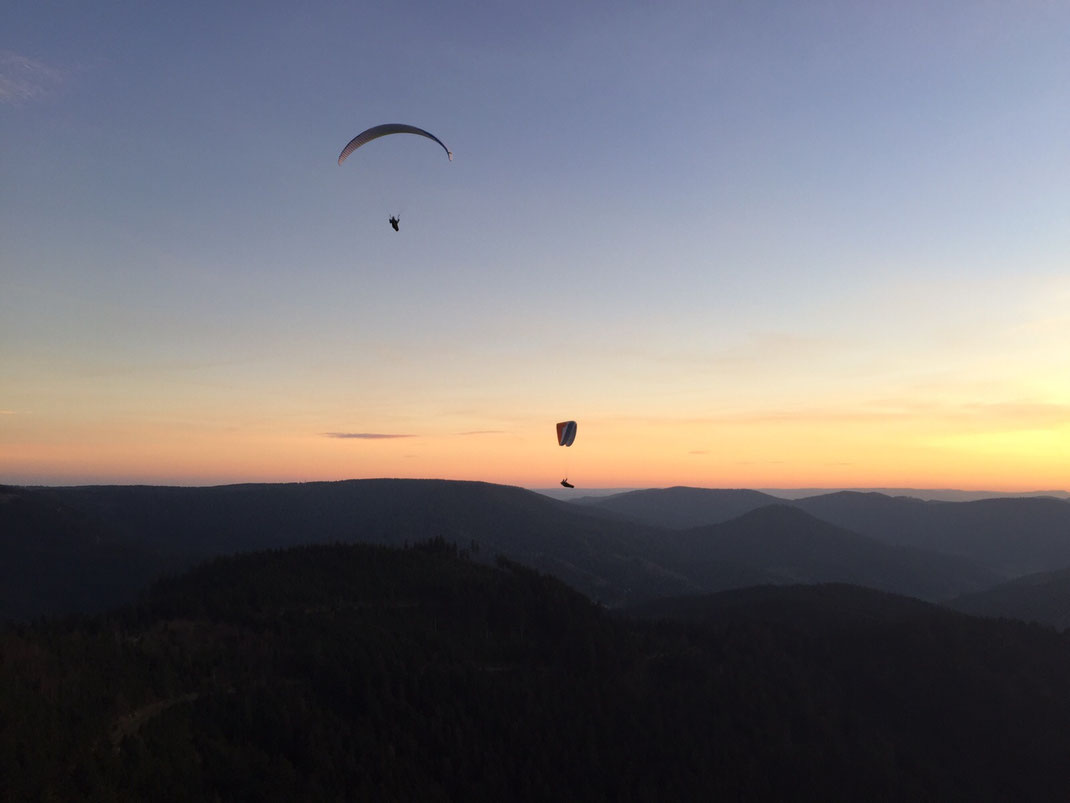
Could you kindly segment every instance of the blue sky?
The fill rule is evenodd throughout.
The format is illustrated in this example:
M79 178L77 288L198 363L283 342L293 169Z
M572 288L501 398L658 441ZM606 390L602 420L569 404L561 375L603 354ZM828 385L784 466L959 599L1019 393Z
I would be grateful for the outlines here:
M1056 3L627 3L153 4L13 3L5 5L0 59L0 481L226 481L392 475L454 476L533 484L559 460L543 436L560 417L579 419L591 476L610 484L1034 485L1070 471L1070 313L1070 200L1070 6ZM406 135L373 142L339 168L336 154L360 129L400 121L433 130L456 155L451 164L433 144ZM411 435L379 442L324 438L326 432ZM400 211L400 233L385 220Z

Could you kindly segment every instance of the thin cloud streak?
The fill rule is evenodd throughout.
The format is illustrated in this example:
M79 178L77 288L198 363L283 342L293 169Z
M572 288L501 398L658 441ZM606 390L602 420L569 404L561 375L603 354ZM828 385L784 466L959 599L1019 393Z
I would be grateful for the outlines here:
M63 76L61 72L42 63L13 52L0 50L0 103L15 104L32 100L44 94L53 86L58 84Z
M350 439L373 440L393 439L410 438L415 436L411 434L368 433L327 432L329 433L323 433L324 437L339 439Z

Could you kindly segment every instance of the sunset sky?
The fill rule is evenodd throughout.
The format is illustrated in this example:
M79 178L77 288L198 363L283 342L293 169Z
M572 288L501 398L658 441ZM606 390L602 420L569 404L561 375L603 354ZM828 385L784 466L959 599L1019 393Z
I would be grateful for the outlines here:
M548 487L567 474L580 488L691 485L711 487L950 487L1014 491L1070 488L1070 2L556 2L9 2L0 15L0 482L22 484L147 483L196 484L385 477L438 477ZM338 151L362 129L392 121L430 129L455 153L450 163L435 143L406 134L374 141L337 166ZM578 420L575 446L556 446L555 421Z

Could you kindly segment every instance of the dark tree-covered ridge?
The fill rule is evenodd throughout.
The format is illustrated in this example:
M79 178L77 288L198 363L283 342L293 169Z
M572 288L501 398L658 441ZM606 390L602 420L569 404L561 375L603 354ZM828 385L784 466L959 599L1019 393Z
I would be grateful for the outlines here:
M222 558L156 584L138 604L95 617L8 628L0 633L0 773L7 800L299 800L1061 800L1069 787L1070 642L1058 633L1034 626L977 619L912 600L844 585L757 588L665 603L632 614L611 614L558 581L512 562L476 563L444 538L403 550L363 545L322 545Z

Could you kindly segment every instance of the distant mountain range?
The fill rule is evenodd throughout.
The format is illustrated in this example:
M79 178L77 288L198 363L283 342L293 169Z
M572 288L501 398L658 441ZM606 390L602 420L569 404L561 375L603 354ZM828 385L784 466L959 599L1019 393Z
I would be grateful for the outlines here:
M951 489L929 489L909 488L855 487L853 488L811 488L789 489L758 489L771 495L788 499L796 499L845 491L864 493L878 493L890 496L905 496L927 501L963 502L994 498L1016 498L1046 496L1070 500L1070 492L1063 490L1044 490L1021 492L980 491Z
M600 497L580 497L575 504L607 511L651 525L679 529L721 523L764 506L784 504L784 499L756 491L741 489L708 489L677 486L672 488L640 490Z
M789 502L757 491L675 488L631 492L568 503L513 487L474 482L383 479L324 483L241 485L198 488L139 486L96 486L65 488L0 488L0 617L23 619L38 615L98 610L131 599L157 575L177 572L213 556L318 543L353 542L400 546L429 538L443 538L489 563L499 554L557 577L603 605L618 607L649 599L769 584L845 582L936 602L982 591L1023 574L1070 568L1070 503L1050 498L1000 499L951 504L857 493L828 494Z
M899 487L830 487L826 488L760 488L754 490L776 498L790 500L845 491L864 493L878 493L889 496L905 496L922 500L959 502L993 498L1016 498L1046 496L1070 500L1070 490L1044 490L1017 492L949 489L930 489ZM574 501L582 497L602 497L649 489L637 488L582 488L570 491L558 487L533 489L540 493L567 501Z
M729 587L716 582L716 575L706 579L702 571L708 564L715 572L722 565L740 565L763 571L769 584L826 583L847 583L929 600L946 599L964 588L983 589L999 581L1003 576L967 559L912 547L892 546L826 522L794 507L779 504L761 507L720 524L679 531L675 539L665 539L680 549L680 564L692 566L692 576L704 581L704 591Z
M791 505L822 520L890 545L915 547L970 558L1007 577L1070 567L1070 502L1049 497L1014 497L962 502L924 501L907 497L891 497L877 493L838 492L784 502L756 491L675 487L578 500L575 505L594 508L652 526L678 528L721 523L745 512L776 502Z

